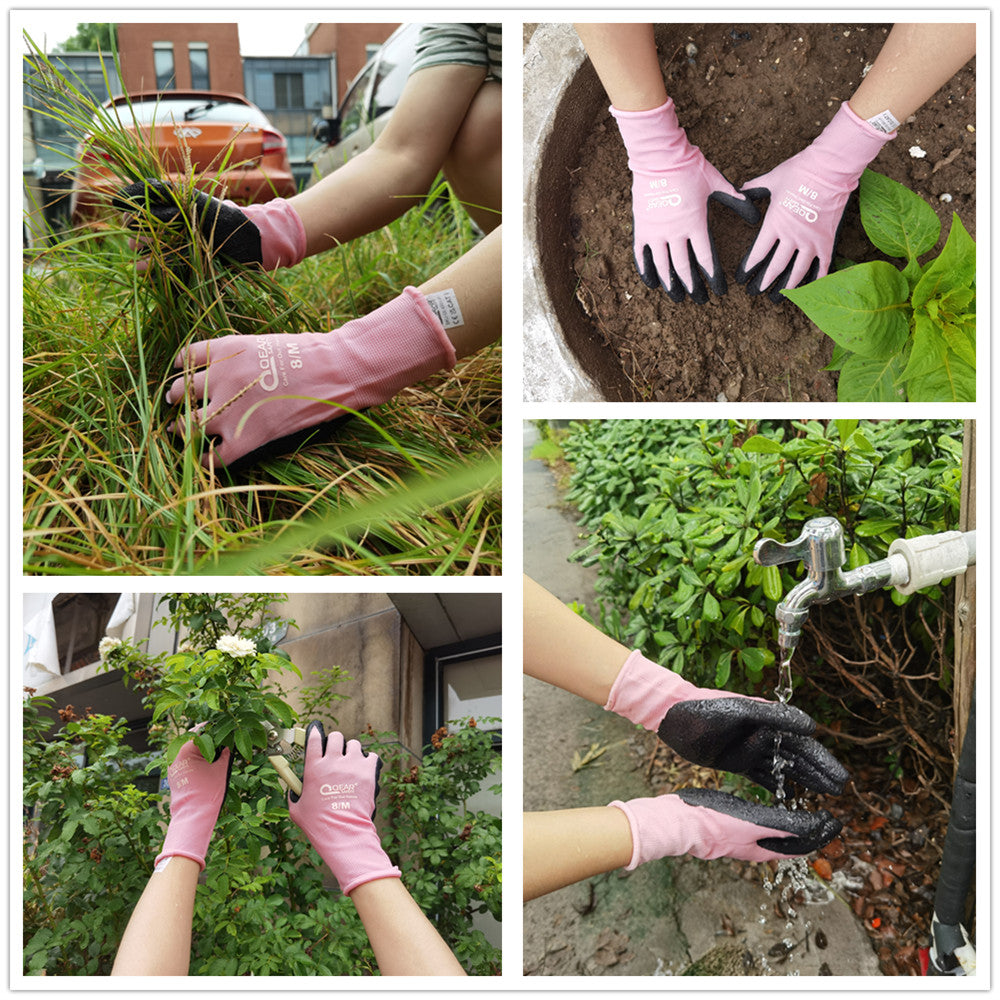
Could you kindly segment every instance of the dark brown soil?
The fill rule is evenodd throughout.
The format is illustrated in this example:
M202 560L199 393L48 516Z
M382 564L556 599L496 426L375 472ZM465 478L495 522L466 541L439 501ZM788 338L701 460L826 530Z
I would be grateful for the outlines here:
M823 371L833 344L791 302L775 305L765 296L751 297L733 280L737 265L752 242L756 229L723 207L712 204L709 222L729 285L729 293L704 305L672 302L663 291L645 287L636 271L632 252L630 176L622 141L604 103L582 141L579 164L571 182L570 232L577 303L624 372L635 400L823 401L836 399L836 373ZM691 140L736 187L790 157L810 143L859 84L865 66L875 61L890 25L707 24L659 26L656 36L668 90ZM933 205L943 223L942 246L954 211L975 237L975 65L974 60L934 96L881 152L871 167L909 186ZM855 262L878 258L861 226L854 195L845 217L837 254ZM908 151L918 144L927 156L916 160ZM690 41L698 50L692 59L685 50Z

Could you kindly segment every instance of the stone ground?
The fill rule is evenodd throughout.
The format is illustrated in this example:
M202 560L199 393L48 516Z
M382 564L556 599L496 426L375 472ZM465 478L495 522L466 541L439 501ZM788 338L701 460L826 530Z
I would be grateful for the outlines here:
M765 867L685 858L652 862L631 873L615 871L523 904L523 973L542 976L631 976L678 975L693 966L713 975L879 976L878 961L862 925L841 899L821 892L821 901L798 906L798 916L790 921L777 905L779 893L764 890ZM642 763L654 737L636 731L630 723L568 693L524 677L524 807L526 811L604 804L612 800L651 794ZM524 572L564 601L577 600L593 608L594 570L566 560L581 545L573 514L563 506L555 480L547 464L529 457L538 436L533 424L524 424ZM598 761L573 772L573 751L584 753L594 742L609 748Z

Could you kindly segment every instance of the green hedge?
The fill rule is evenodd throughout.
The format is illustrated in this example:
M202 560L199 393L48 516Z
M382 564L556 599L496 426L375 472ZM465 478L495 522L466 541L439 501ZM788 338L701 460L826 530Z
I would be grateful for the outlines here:
M759 689L776 657L775 605L802 575L802 566L758 567L751 558L754 544L761 536L793 541L807 519L828 514L843 522L851 568L885 557L891 540L956 528L959 516L962 432L960 421L743 421L615 420L572 423L563 441L564 454L573 467L567 499L578 509L588 544L573 557L600 568L597 588L601 627L611 635L700 685L747 692ZM911 600L892 591L892 599L900 604Z

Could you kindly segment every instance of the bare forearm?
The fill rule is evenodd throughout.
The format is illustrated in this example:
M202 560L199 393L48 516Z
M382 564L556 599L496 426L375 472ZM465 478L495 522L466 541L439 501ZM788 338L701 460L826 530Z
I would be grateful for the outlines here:
M382 148L376 144L324 178L314 186L290 199L306 230L306 256L316 254L374 231L398 218L426 195L439 168L406 150Z
M975 54L975 24L927 24L895 24L872 67L849 102L852 110L860 117L866 120L888 109L898 121L903 122L919 108Z
M528 577L524 577L523 586L524 647L523 668L528 675L552 684L602 706L606 703L612 686L630 652L625 646L607 636L571 610L558 599Z
M631 859L633 844L628 819L620 809L604 806L524 814L523 823L523 851L524 899L529 900L590 877L627 865Z
M465 972L437 931L420 909L398 877L366 882L352 891L351 896L369 939L382 975L444 975L465 976Z
M317 253L374 230L396 219L426 194L437 173L443 168L448 152L485 77L485 68L446 64L416 71L408 80L387 127L370 148L291 201L306 230L306 255Z
M164 870L153 873L131 916L119 947L111 974L148 976L187 975L190 962L192 922L195 896L200 867L194 860L178 856L170 858Z
M665 103L667 96L656 50L652 24L589 24L579 23L575 28L612 104L620 110L633 111L647 110L659 107Z

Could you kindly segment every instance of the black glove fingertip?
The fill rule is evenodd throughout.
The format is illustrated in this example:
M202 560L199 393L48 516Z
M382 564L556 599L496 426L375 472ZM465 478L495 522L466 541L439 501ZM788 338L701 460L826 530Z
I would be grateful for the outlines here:
M306 747L308 748L310 740L310 735L313 730L318 730L320 737L322 754L325 756L327 744L327 738L324 727L321 721L317 720L313 720L308 724L306 732Z

